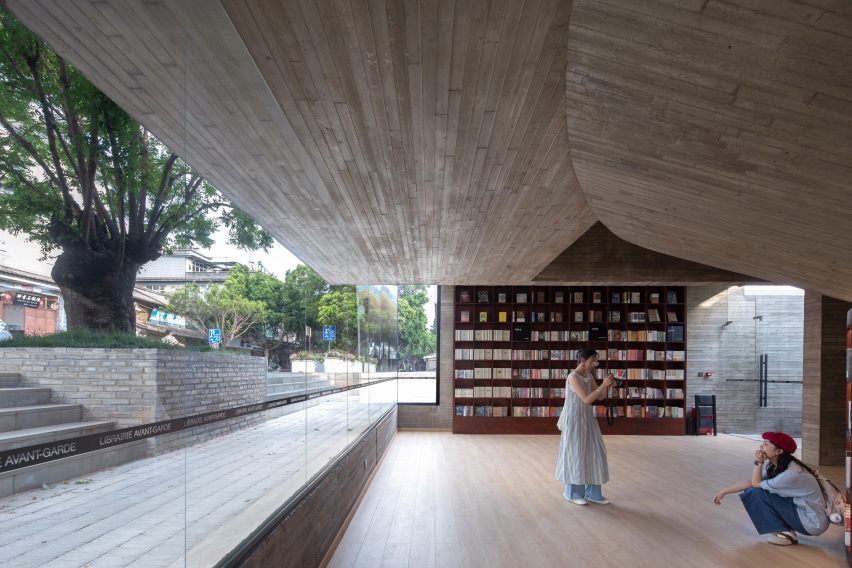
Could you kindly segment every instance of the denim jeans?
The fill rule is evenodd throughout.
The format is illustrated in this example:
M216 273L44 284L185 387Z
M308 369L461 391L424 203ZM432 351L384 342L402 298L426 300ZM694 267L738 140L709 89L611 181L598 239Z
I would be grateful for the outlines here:
M750 488L740 493L740 498L756 529L759 534L765 534L792 530L805 535L809 534L804 528L798 515L797 508L790 497L784 497L761 488Z
M570 499L586 498L598 501L603 500L601 485L579 485L571 484L565 486L564 496Z

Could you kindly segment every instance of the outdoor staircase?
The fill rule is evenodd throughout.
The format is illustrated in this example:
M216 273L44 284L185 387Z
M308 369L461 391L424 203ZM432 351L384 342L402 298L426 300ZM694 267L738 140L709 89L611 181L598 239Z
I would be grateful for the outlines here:
M267 390L268 400L302 394L309 394L316 391L325 389L333 386L328 377L324 375L317 374L317 375L310 374L281 372L282 373L269 373L267 381Z
M113 421L83 421L82 416L82 406L78 404L64 404L50 403L51 389L40 387L23 387L19 374L0 373L0 451L15 449L108 431L116 428ZM61 459L42 464L5 472L0 467L0 497L6 496L66 480L144 457L146 452L145 441L140 441L116 447Z

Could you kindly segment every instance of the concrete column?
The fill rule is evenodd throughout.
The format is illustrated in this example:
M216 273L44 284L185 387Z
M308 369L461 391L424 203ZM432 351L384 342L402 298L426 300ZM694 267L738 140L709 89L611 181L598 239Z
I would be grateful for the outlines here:
M847 313L852 304L812 292L806 292L804 310L804 347L803 424L802 457L805 462L822 466L843 464L845 457L845 356L845 337Z

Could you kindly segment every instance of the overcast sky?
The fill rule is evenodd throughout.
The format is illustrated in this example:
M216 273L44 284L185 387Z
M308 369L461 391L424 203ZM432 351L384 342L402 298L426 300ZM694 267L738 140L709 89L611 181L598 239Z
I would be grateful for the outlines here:
M247 264L260 261L268 271L283 279L287 270L292 269L301 262L285 248L276 242L274 246L268 252L260 251L250 252L242 251L233 246L227 244L227 230L221 230L215 236L216 244L210 249L201 253L219 260L234 260ZM49 261L40 261L41 254L38 246L27 241L24 235L15 236L0 230L0 264L40 274L49 275L53 263Z

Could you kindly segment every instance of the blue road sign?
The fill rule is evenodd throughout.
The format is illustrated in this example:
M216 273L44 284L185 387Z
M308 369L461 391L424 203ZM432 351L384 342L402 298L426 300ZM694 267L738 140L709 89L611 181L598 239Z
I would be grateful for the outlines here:
M215 329L208 329L208 343L213 344L221 344L221 330L217 328Z
M323 326L323 341L336 341L336 325L330 326Z

